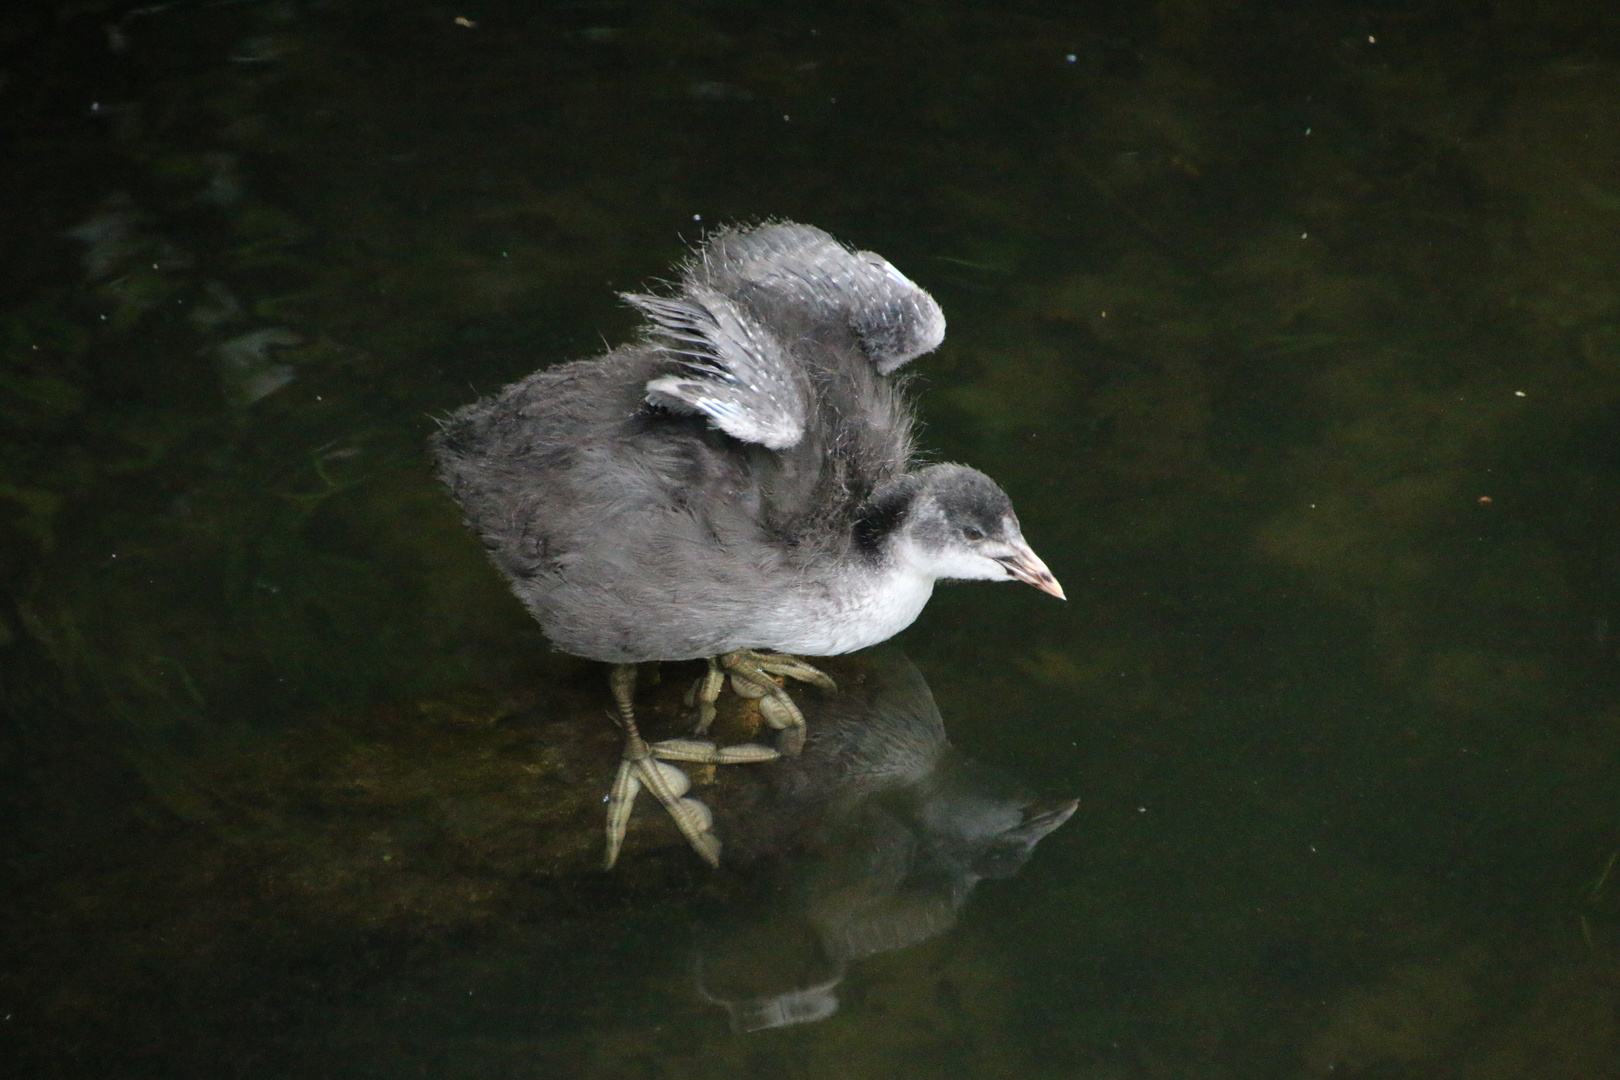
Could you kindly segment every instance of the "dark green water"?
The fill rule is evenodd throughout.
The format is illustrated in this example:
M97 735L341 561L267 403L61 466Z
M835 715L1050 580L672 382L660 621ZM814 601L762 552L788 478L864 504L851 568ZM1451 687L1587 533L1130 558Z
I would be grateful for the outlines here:
M183 0L157 5L63 0L0 13L0 815L0 1072L36 1077L512 1077L1591 1078L1620 1072L1620 20L1607 5L1506 3L725 4ZM1011 586L945 588L898 642L927 679L958 751L1080 808L1015 877L982 883L945 933L847 966L830 1020L741 1036L693 988L691 957L714 919L743 905L771 915L791 887L737 865L712 876L681 848L650 845L612 877L595 870L599 800L616 753L599 670L551 655L430 476L423 445L435 417L543 364L623 341L634 320L613 294L659 277L708 224L775 216L811 222L886 257L939 298L951 323L945 347L916 365L927 447L999 478L1069 602Z

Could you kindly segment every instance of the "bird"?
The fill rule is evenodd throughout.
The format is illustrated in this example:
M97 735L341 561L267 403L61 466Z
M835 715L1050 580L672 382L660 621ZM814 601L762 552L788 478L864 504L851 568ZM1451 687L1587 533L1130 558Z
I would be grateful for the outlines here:
M606 664L625 749L608 800L606 868L614 866L636 796L643 786L659 799L703 861L718 867L720 844L704 805L684 796L689 782L674 762L744 763L795 754L804 742L804 716L773 675L836 691L833 681L799 657L835 656L886 641L918 618L939 579L1023 581L1062 600L1063 588L1024 539L1010 497L987 475L966 465L923 461L916 448L914 411L898 369L941 345L946 319L934 298L876 253L852 249L813 225L776 220L717 229L677 267L677 279L656 291L620 294L645 319L635 339L598 357L545 367L442 420L431 442L439 475L492 560L555 648ZM647 743L637 729L632 706L637 663L703 659L710 665L694 698L700 710L694 736ZM755 743L718 747L703 737L728 674L734 690L759 699L761 716L778 733L776 749Z

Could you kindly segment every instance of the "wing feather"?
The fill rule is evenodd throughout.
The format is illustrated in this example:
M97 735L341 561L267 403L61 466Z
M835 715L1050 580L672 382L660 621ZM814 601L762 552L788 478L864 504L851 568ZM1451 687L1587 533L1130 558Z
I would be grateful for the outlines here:
M938 348L945 334L945 318L936 300L875 252L850 250L820 228L788 222L777 222L746 230L730 230L713 237L686 269L686 281L734 296L747 296L752 303L797 310L810 325L839 321L849 326L880 374L888 375L913 358Z
M719 429L741 440L779 451L796 445L803 437L807 407L805 382L776 337L750 317L733 300L709 288L691 287L675 298L626 293L624 298L650 318L650 333L659 350L678 361L680 372L655 378L646 383L646 400L653 405L704 415Z

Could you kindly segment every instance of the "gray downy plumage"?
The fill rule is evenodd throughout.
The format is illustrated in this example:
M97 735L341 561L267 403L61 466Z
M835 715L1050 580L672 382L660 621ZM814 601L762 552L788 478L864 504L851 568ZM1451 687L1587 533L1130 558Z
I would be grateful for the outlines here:
M815 227L783 222L718 232L689 259L670 294L625 296L648 320L640 339L600 357L547 368L451 415L433 441L440 472L497 566L558 648L587 658L616 663L693 659L750 647L823 656L884 640L916 618L936 577L1021 578L1061 597L1055 582L1023 542L1009 500L987 476L959 465L914 469L913 415L892 373L943 340L944 316L932 298L874 253L851 251Z

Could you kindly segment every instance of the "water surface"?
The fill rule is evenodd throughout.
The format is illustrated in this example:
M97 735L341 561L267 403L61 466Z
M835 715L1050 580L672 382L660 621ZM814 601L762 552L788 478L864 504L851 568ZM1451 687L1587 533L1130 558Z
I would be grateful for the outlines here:
M0 791L4 800L0 1052L27 1076L1000 1077L1597 1077L1619 1073L1620 730L1615 641L1620 614L1620 23L1600 5L1247 3L1113 4L383 3L378 0L83 0L0 15L4 272L0 280ZM799 964L791 898L824 895L787 855L709 872L649 823L619 874L597 872L597 815L616 752L600 670L549 652L432 479L423 447L434 418L539 366L625 340L634 319L613 294L655 280L714 223L802 219L884 255L940 299L951 325L944 349L916 364L926 447L999 478L1070 601L1015 587L951 586L897 642L930 686L956 754L1079 810L1011 877L981 882L932 936L847 964L828 1019L741 1035L694 981L696 943L725 926ZM670 669L650 711L673 724L683 669ZM746 782L721 780L710 798L746 802Z

